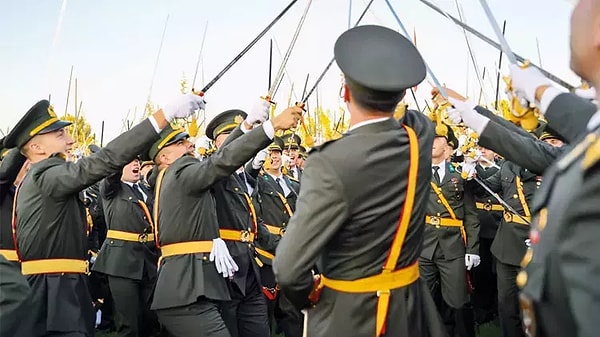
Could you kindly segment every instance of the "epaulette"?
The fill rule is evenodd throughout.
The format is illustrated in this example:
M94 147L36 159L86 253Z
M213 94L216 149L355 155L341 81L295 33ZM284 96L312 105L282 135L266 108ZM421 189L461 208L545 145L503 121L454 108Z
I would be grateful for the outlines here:
M287 176L290 180L294 182L299 183L299 180L291 176Z
M458 163L452 162L449 166L449 171L452 173L456 172L456 167L460 166L459 165Z
M309 150L308 155L309 155L314 152L318 152L323 150L326 147L340 139L342 138L337 138L339 139L334 139L327 141L320 145L314 147Z

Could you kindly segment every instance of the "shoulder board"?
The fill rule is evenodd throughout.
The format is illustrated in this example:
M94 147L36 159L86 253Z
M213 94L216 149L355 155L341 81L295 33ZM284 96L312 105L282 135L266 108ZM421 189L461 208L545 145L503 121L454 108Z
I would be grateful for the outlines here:
M584 157L582 161L582 169L585 171L597 165L600 160L600 139L596 138L586 149Z
M321 151L328 146L334 142L344 137L341 137L341 138L329 140L322 144L318 146L313 147L308 153L309 155L314 152L318 152Z
M298 181L296 178L289 176L287 176L289 180L294 182L299 183L299 179Z

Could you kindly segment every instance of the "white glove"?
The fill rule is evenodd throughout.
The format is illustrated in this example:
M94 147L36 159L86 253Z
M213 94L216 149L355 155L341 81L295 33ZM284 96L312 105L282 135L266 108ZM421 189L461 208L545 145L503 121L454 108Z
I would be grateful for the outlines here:
M94 264L97 258L95 257L97 256L91 256L89 260L90 264Z
M210 149L211 147L211 143L210 139L204 136L203 137L199 137L196 141L195 145L196 149L202 148L206 149Z
M221 238L213 239L213 247L209 257L211 262L214 261L217 271L222 274L224 278L229 278L233 277L234 273L239 270L237 265L231 256L225 242Z
M268 155L268 154L267 150L264 150L264 149L257 153L252 162L252 168L256 170L260 169L263 165Z
M462 101L448 96L448 101L454 106L455 110L459 112L463 122L468 127L474 130L477 134L481 134L485 127L489 121L489 118L485 117L474 110L477 105L476 103L468 100L466 101Z
M466 180L471 180L476 174L477 173L476 168L476 161L475 161L468 156L465 156L465 161L462 165L462 172L467 175L466 176Z
M512 80L512 85L516 95L524 98L531 103L535 103L535 93L537 88L544 85L551 85L550 80L545 77L537 68L531 66L524 68L524 69L517 65L511 64L509 67Z
M465 254L465 263L467 270L471 270L472 268L477 267L480 263L480 257L479 255L471 254Z
M259 99L253 106L246 118L246 122L250 125L257 123L261 123L266 121L269 117L270 109L270 103L263 99Z
M576 88L575 90L575 94L583 98L590 100L594 100L596 97L596 92L595 88L591 87L588 89Z
M447 109L448 116L450 121L454 124L458 124L462 121L462 117L461 113L457 110L451 107Z
M186 118L192 115L196 111L200 109L205 109L206 103L203 96L195 95L197 94L188 93L180 96L176 99L168 104L162 109L166 120L170 122L177 118Z
M531 247L531 241L530 239L526 239L525 242L525 243L527 247Z
M288 156L284 154L281 156L282 164L283 162L284 166L289 167L289 166L291 163L291 158Z

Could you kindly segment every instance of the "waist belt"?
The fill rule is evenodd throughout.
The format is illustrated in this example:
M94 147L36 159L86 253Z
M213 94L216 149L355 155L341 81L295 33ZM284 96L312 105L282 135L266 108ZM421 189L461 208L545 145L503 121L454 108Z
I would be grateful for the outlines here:
M274 226L265 224L265 226L271 234L283 236L285 232L285 228L281 227Z
M255 249L258 254L262 256L271 260L272 260L276 257L275 256L267 251L264 250L257 247Z
M390 291L399 288L407 286L418 280L419 276L419 270L418 263L416 262L411 265L401 269L390 272L383 272L377 275L372 276L350 281L346 280L337 280L329 279L321 275L321 285L328 288L341 292L352 293L368 293L372 292L376 293L379 298L377 302L376 323L377 326L383 326L386 319L390 298Z
M18 254L17 256L16 250L4 249L0 249L0 255L2 255L9 261L19 261Z
M203 253L209 253L212 251L213 241L189 241L185 242L175 243L164 245L160 247L161 251L161 258L170 257L170 256L190 254Z
M458 219L444 218L439 217L435 216L426 216L424 221L428 224L436 226L458 227L462 227L463 225L463 221Z
M504 219L506 222L510 222L524 225L528 225L531 221L531 217L523 216L519 216L509 212L504 211Z
M487 211L504 211L504 207L502 205L489 203L476 202L476 206L478 210L479 209Z
M134 233L122 231L114 230L108 230L106 238L115 239L126 241L143 243L150 242L154 241L154 233Z
M22 275L48 274L57 273L74 273L85 274L89 273L89 264L87 260L65 259L42 259L38 260L22 261L21 266Z
M254 242L255 234L247 230L238 230L220 229L219 231L220 237L221 239L231 241L235 241L247 243L251 243Z

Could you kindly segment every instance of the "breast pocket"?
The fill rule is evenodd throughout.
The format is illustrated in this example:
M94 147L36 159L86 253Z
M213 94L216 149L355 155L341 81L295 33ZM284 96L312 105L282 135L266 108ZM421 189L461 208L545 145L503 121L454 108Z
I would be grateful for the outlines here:
M464 196L464 185L463 180L455 177L453 177L450 181L445 184L442 189L444 196L450 201L459 201L463 200Z

